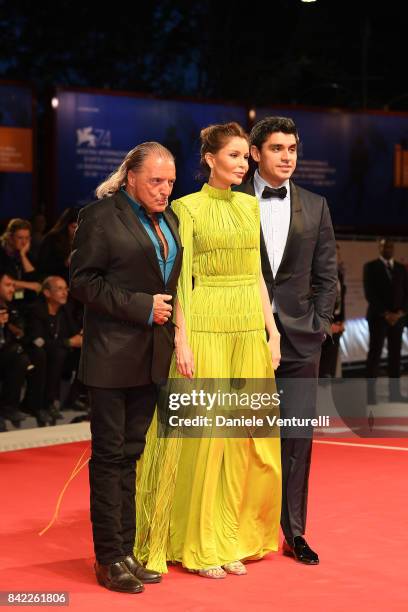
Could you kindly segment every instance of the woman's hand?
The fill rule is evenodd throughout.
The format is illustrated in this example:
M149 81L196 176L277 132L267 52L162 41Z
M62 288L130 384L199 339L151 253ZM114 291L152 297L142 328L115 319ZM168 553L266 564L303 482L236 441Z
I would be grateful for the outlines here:
M175 351L177 371L183 376L192 379L194 375L194 359L193 354L188 344L184 342L176 345Z
M29 238L21 247L19 250L20 254L22 257L26 257L31 247L31 238Z
M275 333L270 336L268 342L268 346L271 354L272 364L275 371L279 367L281 358L280 345L280 333Z

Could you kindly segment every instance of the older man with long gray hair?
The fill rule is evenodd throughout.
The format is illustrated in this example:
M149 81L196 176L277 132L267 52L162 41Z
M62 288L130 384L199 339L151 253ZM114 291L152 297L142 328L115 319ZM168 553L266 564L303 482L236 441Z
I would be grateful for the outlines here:
M139 145L129 152L117 170L96 189L98 200L80 211L71 260L71 294L85 305L83 341L79 378L88 386L91 407L92 456L90 462L91 515L96 562L95 569L98 582L110 590L132 593L144 591L143 583L160 582L160 573L145 569L133 556L135 536L135 466L144 449L146 433L151 422L158 393L158 386L166 380L174 344L174 331L171 314L181 263L182 250L178 233L176 216L168 208L168 202L175 180L175 162L171 152L157 142L147 142Z

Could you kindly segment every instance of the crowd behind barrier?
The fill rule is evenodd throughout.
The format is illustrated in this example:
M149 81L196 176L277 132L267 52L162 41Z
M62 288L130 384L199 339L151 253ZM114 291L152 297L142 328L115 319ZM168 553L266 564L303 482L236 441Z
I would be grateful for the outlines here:
M84 419L88 419L88 405L85 390L76 377L82 341L82 306L71 297L68 290L71 243L76 229L77 208L68 208L53 227L45 234L45 218L40 214L31 222L24 219L11 219L0 239L0 431L7 431L9 424L18 429L28 415L34 417L38 426L55 425L64 418L63 411L74 410L79 412Z

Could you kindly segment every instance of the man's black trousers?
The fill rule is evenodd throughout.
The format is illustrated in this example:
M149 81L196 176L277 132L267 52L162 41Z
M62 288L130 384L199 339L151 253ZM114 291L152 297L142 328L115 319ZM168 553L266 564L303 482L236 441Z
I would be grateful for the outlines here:
M108 389L88 386L91 410L92 456L89 465L90 491L90 507L95 554L98 562L102 564L108 564L120 561L133 552L135 537L135 528L136 518L135 503L136 463L144 450L146 434L153 416L158 393L156 385L151 384L136 387Z

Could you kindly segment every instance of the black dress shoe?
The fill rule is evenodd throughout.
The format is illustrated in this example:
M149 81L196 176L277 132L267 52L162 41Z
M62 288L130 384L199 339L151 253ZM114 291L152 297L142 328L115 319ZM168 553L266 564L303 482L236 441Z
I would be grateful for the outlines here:
M47 411L49 415L50 419L50 423L51 425L55 425L57 420L62 420L64 417L61 412L60 409L60 404L59 400L53 400L55 401L51 402L49 406Z
M37 412L36 417L36 419L38 427L45 427L51 420L51 418L49 414L46 410L42 409L41 409Z
M110 590L115 591L134 594L143 592L144 588L143 583L130 572L124 562L118 562L106 565L100 564L97 561L94 566L97 580L100 585L105 587Z
M123 562L131 573L138 579L144 583L159 583L162 577L160 573L155 571L144 568L135 558L133 554L126 557Z
M319 564L319 558L317 554L309 547L305 539L300 536L296 536L293 540L293 547L285 540L283 544L283 555L294 557L298 561L305 564L311 565L315 565Z

